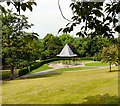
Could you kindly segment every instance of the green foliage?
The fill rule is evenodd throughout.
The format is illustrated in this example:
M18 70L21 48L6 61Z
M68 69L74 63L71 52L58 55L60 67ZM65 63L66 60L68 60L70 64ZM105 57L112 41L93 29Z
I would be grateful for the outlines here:
M67 24L65 28L61 28L59 31L59 32L62 31L63 33L67 33L73 31L75 27L79 25L80 29L76 34L82 37L93 37L99 35L110 38L113 38L115 31L120 32L118 23L117 25L118 21L118 17L117 16L120 11L120 1L114 1L108 2L106 3L104 8L103 9L104 2L87 2L83 1L73 0L71 4L70 5L71 9L73 12L73 17L72 17L70 22ZM111 26L113 27L110 27Z
M118 62L118 50L116 46L117 45L111 45L111 46L104 48L103 48L101 56L103 62L109 63L110 65L110 73L111 71L111 65L113 64L117 64Z
M36 62L30 66L30 71L32 71L40 67L41 66L50 62L59 60L59 58L53 58L51 59L43 60L39 62ZM29 73L28 67L25 67L25 68L19 71L19 75L21 76L26 74Z
M91 38L76 38L74 42L73 43L74 47L76 48L77 54L81 57L89 57L93 56L98 53L99 53L102 48L108 45L109 45L110 41L106 38L102 38L98 36L97 37Z
M101 59L101 52L98 53L94 55L94 60L96 61L100 61Z
M43 58L42 59L50 58L55 57L56 57L56 56L60 51L62 46L61 42L57 36L53 36L52 34L47 34L44 38L42 42L43 48L42 52Z
M18 13L19 11L19 15L21 10L26 11L26 9L29 9L31 12L33 9L32 5L33 7L33 5L37 5L35 1L34 3L34 0L30 1L32 0L28 0L24 2L21 0L22 1L10 0L4 0L0 1L1 2L6 2L6 3L9 8L10 5L14 6L17 11ZM7 12L5 8L1 5L0 6L0 7L2 11L2 12L6 13Z
M68 34L63 34L57 37L53 36L52 34L48 34L48 36L47 34L41 42L42 42L40 49L40 55L41 59L51 58L56 56L56 55L60 53L60 52L64 46L65 44L69 44L69 45L73 52L77 54L78 56L83 57L93 57L94 55L99 53L102 49L104 47L108 46L111 42L110 43L109 39L105 38L101 38L100 35L96 37L92 38L93 37L87 38L75 38L72 36Z
M111 46L104 48L103 48L101 56L102 56L102 61L105 62L110 63L108 62L115 63L116 63L118 59L118 54L117 47L115 45L111 45Z
M11 65L11 64L16 66L17 65L21 64L21 62L25 63L25 59L26 61L30 60L28 61L33 61L34 59L33 60L36 50L35 50L36 48L34 43L38 40L37 39L35 36L37 36L33 33L26 33L22 31L22 30L26 28L30 28L32 25L33 24L29 25L27 19L24 15L19 15L10 11L9 9L5 15L3 13L2 22L2 26L3 24L2 31L2 47L3 45L2 54L3 58L5 58L6 63L10 65ZM20 23L18 21L19 19Z
M35 33L27 33L22 30L26 29L31 28L32 24L28 24L27 17L26 17L23 15L19 15L15 13L11 12L13 11L8 10L5 14L3 12L2 17L2 48L2 53L3 65L9 65L11 68L11 72L15 73L14 72L14 67L18 67L21 68L25 66L27 66L35 61L38 56L38 49L40 47L35 44L38 43L37 34Z
M75 38L69 34L63 34L59 36L59 39L62 44L62 48L67 44L68 44L73 52L74 53L76 54L77 52L75 46L74 47Z
M71 44L74 40L73 36L72 36L68 34L63 34L59 36L59 38L63 46L66 44Z
M93 57L82 57L79 59L84 60L93 60Z

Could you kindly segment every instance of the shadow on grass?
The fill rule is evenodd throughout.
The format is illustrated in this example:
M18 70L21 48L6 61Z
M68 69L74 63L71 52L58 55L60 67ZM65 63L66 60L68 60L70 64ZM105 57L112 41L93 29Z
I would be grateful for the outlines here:
M29 79L38 78L51 77L62 74L62 72L55 72L51 71L46 73L41 73L37 75L37 74L32 76L24 77L17 78L19 79L17 80L24 79Z
M90 96L86 97L84 102L81 103L84 104L106 104L104 105L106 106L106 105L109 106L110 104L115 106L119 105L117 104L120 103L120 98L117 97L119 96L114 95L116 96L111 96L107 93L102 95L99 94L94 96ZM91 106L92 106L93 105L91 105Z
M117 69L115 70L111 70L111 72L109 70L105 72L107 72L108 73L119 72Z
M118 70L113 70L110 72L118 72Z

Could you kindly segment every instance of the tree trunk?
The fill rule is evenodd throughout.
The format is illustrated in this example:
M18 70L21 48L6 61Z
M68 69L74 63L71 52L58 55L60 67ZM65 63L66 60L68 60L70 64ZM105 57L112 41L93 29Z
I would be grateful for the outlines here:
M31 65L28 66L28 70L30 73L31 69Z
M11 71L10 76L10 80L13 80L14 78L14 67L15 66L11 65Z
M111 61L110 63L110 73L111 71Z

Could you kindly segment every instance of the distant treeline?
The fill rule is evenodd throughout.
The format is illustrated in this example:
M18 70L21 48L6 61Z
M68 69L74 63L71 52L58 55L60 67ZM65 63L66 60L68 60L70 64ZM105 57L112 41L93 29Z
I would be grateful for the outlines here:
M93 38L86 38L74 37L68 34L63 34L59 36L55 36L51 34L47 34L43 39L39 41L39 42L41 46L39 49L40 51L40 59L46 59L56 57L56 55L60 53L60 52L66 43L67 44L68 44L73 51L75 53L80 57L92 57L100 52L103 48L104 47L110 46L111 42L108 38L103 38L99 36L97 36Z

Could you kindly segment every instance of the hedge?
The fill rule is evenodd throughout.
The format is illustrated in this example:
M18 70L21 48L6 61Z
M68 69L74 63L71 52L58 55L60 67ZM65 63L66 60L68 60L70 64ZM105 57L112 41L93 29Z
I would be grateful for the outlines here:
M45 64L50 62L57 61L57 60L64 60L65 59L66 60L70 59L70 58L52 58L52 59L43 60L39 62L36 62L34 64L30 66L30 71L34 70L35 69L39 68L41 66ZM26 74L29 73L28 67L26 67L19 71L19 76L21 76ZM80 58L81 60L93 60L93 57L84 57L84 58ZM72 58L71 59L72 59Z
M82 57L79 59L84 60L94 60L94 58L92 57Z
M47 63L59 60L63 60L63 58L53 58L51 59L43 60L39 62L35 62L34 64L30 66L30 71L31 71L38 68L43 65ZM25 74L29 73L28 67L27 67L23 68L23 69L19 71L19 76L25 75Z

